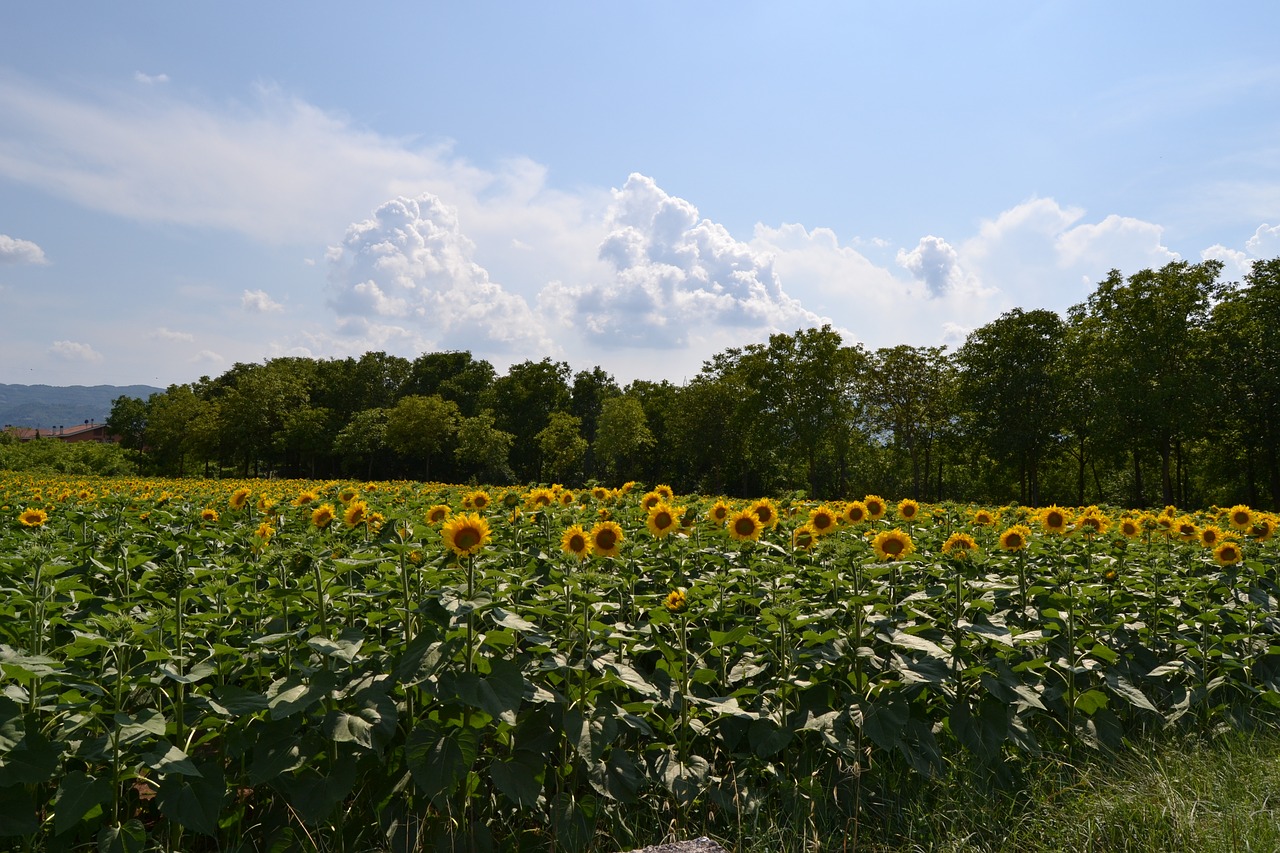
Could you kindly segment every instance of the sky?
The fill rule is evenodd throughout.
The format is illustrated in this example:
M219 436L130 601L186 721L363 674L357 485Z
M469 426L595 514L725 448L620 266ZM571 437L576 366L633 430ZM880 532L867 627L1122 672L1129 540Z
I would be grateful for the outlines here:
M1280 8L1272 2L808 2L496 3L151 2L11 4L0 27L0 384L180 384L278 356L337 358L378 350L412 359L423 352L466 349L498 368L551 356L583 371L599 365L620 380L689 380L714 353L825 323L864 347L961 345L968 333L1014 308L1067 311L1114 268L1127 275L1178 260L1221 259L1224 280L1241 280L1253 260L1280 256Z

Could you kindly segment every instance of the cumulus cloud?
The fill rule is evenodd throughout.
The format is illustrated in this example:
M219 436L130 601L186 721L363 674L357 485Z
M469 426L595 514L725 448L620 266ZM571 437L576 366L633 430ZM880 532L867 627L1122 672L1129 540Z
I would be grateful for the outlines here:
M200 365L218 365L225 361L224 357L218 353L211 350L206 349L200 351L190 359L190 363Z
M36 243L22 239L14 238L4 234L0 234L0 264L7 263L19 263L42 264L47 263L43 250Z
M241 309L253 313L269 313L283 311L283 305L275 301L262 289L252 291L245 289L242 294L241 301Z
M48 350L49 354L64 361L75 362L102 362L102 355L94 350L89 344L64 340L57 340Z
M594 343L609 346L684 347L700 332L718 327L734 328L744 336L821 324L824 320L785 293L773 265L773 258L732 237L723 226L702 218L690 202L667 194L649 177L632 173L622 189L616 190L606 216L606 235L598 250L613 272L609 280L576 287L559 284L544 293L544 304L555 304L561 316L575 322Z
M1181 257L1163 244L1163 228L1157 224L1113 214L1095 222L1086 221L1084 209L1062 206L1052 198L1035 198L1019 204L982 223L976 235L957 244L960 264L984 286L995 289L1003 296L1004 310L1014 307L1029 309L1044 308L1061 311L1083 300L1112 268L1128 275L1145 268L1158 268Z
M924 283L932 296L940 296L959 289L964 285L966 277L960 266L958 253L948 242L930 234L920 239L916 247L910 251L899 250L896 260L898 264Z
M386 345L390 340L421 348L480 349L546 355L553 345L526 301L490 279L487 270L473 260L474 245L462 232L456 210L428 192L414 198L398 197L379 206L371 219L350 225L342 244L329 250L331 306L340 316L339 333Z
M140 71L136 71L134 75L135 81L146 85L161 84L169 82L169 78L167 74L162 73L155 75L150 75Z
M1246 250L1256 259L1267 259L1280 256L1280 225L1273 226L1264 223L1256 230L1254 235L1248 239L1245 245Z
M152 333L152 337L159 340L177 342L193 342L195 338L192 334L188 333L171 330L164 327L159 327Z

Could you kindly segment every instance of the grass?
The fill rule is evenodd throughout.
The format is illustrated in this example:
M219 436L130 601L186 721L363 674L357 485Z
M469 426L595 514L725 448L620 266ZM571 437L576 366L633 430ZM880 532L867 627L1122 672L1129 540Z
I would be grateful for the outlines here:
M910 803L882 804L876 817L857 829L861 837L855 842L852 827L829 828L830 837L818 841L811 830L806 844L794 836L785 841L777 826L755 839L743 839L740 849L750 851L789 849L857 850L890 853L1058 853L1062 851L1216 853L1280 850L1280 730L1233 732L1209 740L1181 737L1134 745L1119 754L1072 766L1045 758L1024 767L1021 781L1010 788L981 784L963 767L944 778L921 782Z

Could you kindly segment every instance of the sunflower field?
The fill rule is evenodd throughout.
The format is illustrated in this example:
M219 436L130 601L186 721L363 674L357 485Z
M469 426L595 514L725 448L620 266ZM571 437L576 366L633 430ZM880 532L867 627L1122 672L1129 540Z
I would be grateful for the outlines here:
M1104 753L1129 740L1172 729L1208 732L1274 722L1280 707L1280 629L1274 516L1245 507L1151 513L1094 507L1000 508L866 498L842 504L681 496L661 487L479 489L424 483L98 479L0 473L0 843L25 850L418 850L618 850L697 833L745 844L761 821L786 814L809 849L841 846L916 780L961 764L996 785L1017 778L1038 755Z

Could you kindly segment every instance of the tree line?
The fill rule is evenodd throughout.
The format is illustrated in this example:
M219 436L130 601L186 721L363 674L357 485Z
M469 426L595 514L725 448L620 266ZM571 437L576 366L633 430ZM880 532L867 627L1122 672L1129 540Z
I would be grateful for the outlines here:
M1223 282L1220 261L1178 262L1124 276L1114 269L1085 301L1066 312L1014 309L972 332L958 349L901 345L873 350L843 340L831 327L803 329L717 354L687 383L635 381L622 386L601 367L577 371L551 358L514 364L503 374L466 351L431 352L409 359L377 352L346 359L276 358L260 364L237 364L220 376L171 387L146 399L116 398L107 425L151 473L431 479L455 482L668 483L679 491L745 496L799 492L822 500L875 493L929 500L1074 504L1195 505L1244 503L1276 509L1280 496L1280 258L1256 263L1242 282Z

